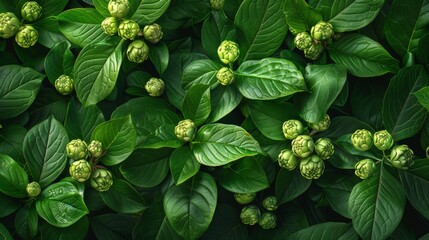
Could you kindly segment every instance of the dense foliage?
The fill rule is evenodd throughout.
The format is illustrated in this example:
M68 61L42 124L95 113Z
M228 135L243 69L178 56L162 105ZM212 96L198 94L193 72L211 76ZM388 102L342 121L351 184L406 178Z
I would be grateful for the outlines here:
M27 0L2 1L0 8L0 239L7 239L274 239L429 239L429 0L97 0Z

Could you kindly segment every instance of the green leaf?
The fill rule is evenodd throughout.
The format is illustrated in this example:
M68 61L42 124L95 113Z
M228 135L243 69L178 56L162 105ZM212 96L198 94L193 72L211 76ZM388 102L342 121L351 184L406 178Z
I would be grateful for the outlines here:
M218 124L208 124L201 127L198 131L195 138L191 141L193 152L197 160L197 161L204 165L211 166L220 166L239 159L246 156L252 156L262 152L258 143L251 135L242 128L238 126L226 124Z
M345 178L341 180L334 183L330 183L322 188L325 193L326 198L333 210L347 218L351 218L349 209L348 204L349 197L351 192L353 188L359 181L356 176L352 175L351 177ZM334 178L339 178L335 173Z
M305 178L301 176L299 169L294 169L296 170L290 171L285 169L281 169L278 174L276 179L275 186L275 193L278 200L278 205L283 204L292 201L306 191L311 185L312 181Z
M51 185L44 189L39 197L36 202L36 207L38 214L50 224L59 227L67 227L78 221L80 218L89 213L89 212L84 202L83 197L78 191L74 185L68 182L59 182Z
M169 160L169 164L171 173L175 183L178 185L197 174L200 168L200 164L195 158L191 149L187 146L182 146L182 147L175 149L172 153Z
M416 134L422 127L425 121L427 110L419 103L417 98L413 93L425 86L429 85L429 75L421 65L417 65L415 66L407 67L400 70L398 74L392 78L386 91L383 102L382 113L385 127L396 141L408 138Z
M158 185L164 180L168 173L168 159L171 153L170 149L138 149L132 153L121 166L120 171L126 180L132 184L141 187L147 187L145 188L153 187Z
M182 237L185 239L198 239L208 228L212 220L216 208L217 198L217 191L216 184L212 176L204 172L200 172L192 178L178 186L171 186L164 195L163 203L166 216L174 230Z
M427 87L422 87L422 88L418 90L414 93L418 100L421 105L426 108L427 111L429 111L429 86L425 86Z
M66 6L68 2L68 0L56 0L54 5L50 0L40 0L38 2L42 8L42 18L46 18L48 16L55 16L61 13Z
M196 84L205 84L211 86L212 88L218 84L216 76L217 71L223 66L218 63L208 59L203 59L201 60L197 60L191 63L184 68L182 78L182 87L187 90L192 86Z
M220 169L218 173L217 173L219 184L224 188L231 192L238 193L245 193L256 192L260 191L269 187L268 179L262 167L256 159L252 157L247 157L239 160L235 162L229 166L225 168Z
M164 43L159 43L154 45L150 45L149 57L151 61L154 65L159 75L163 75L166 70L168 66L169 62L169 51L167 45Z
M159 18L160 18L170 5L170 0L132 0L130 1L131 7L131 9L135 9L136 5L137 7L136 11L132 14L131 20L137 21L136 22L140 25L147 25L153 23Z
M121 179L115 179L112 186L107 191L100 193L101 196L106 205L113 210L120 213L138 213L142 211L147 208L147 204L140 194L127 182Z
M422 215L427 219L429 219L429 181L417 175L415 175L411 172L407 171L399 171L400 175L400 179L404 190L408 200L415 209Z
M27 174L23 168L16 162L8 156L0 153L0 191L9 196L16 198L23 198L27 196L26 189L27 184L29 183Z
M109 0L92 0L95 8L103 17L110 17L110 13L108 9L108 6ZM126 17L130 14L129 12Z
M22 203L18 201L16 201L16 198L8 196L4 194L0 191L0 202L2 203L0 206L0 218L6 217L22 207Z
M140 96L148 96L148 92L145 88L145 86L147 82L152 76L152 75L146 72L142 71L134 71L127 75L126 80L127 86L125 90L126 93L130 95L142 97Z
M318 23L322 18L321 14L307 4L306 0L286 0L284 4L284 12L286 16L287 23L290 29L294 35L301 32L310 31L311 27Z
M126 117L118 118L107 121L100 124L93 130L91 137L91 141L94 140L100 141L102 143L103 149L107 150L107 153L100 158L100 161L109 166L118 164L125 160L133 151L136 144L136 131L133 124L131 116Z
M360 239L355 232L350 235L349 230L354 228L350 224L339 222L326 222L318 224L302 229L299 231L294 233L286 238L288 240L316 240L320 239L327 240L335 240L342 239L346 240L353 239Z
M45 76L30 68L16 65L7 65L3 66L0 66L0 87L0 120L14 117L24 112L34 101L39 90L41 83Z
M15 220L15 228L19 236L24 239L33 239L36 235L38 231L38 217L36 209L34 206L27 205L23 207L16 213Z
M107 213L105 214L99 215L91 217L90 221L90 225L95 235L96 239L112 240L116 240L131 239L131 234L133 227L137 221L136 217L130 214Z
M218 85L216 88L211 90L210 94L211 94L210 98L211 108L210 114L206 122L211 123L215 122L221 119L233 111L240 103L242 99L242 95L238 91L236 87L232 86L226 86Z
M415 54L417 61L421 63L422 64L429 64L429 33L427 34L425 34L420 38L417 49Z
M362 28L366 26L372 22L377 16L380 10L384 3L384 0L322 0L318 2L316 10L322 14L324 20L332 24L335 32L349 32L357 30Z
M372 126L376 129L383 129L382 110L382 104L384 96L386 90L386 86L378 84L377 81L373 81L372 79L368 79L368 81L360 81L354 86L349 99L351 104L352 111L354 116Z
M122 46L123 40L117 45L113 45L105 43L100 43L90 44L83 48L76 60L74 68L74 82L77 96L84 106L88 106L93 105L105 99L112 91L115 86L122 60Z
M63 74L67 75L71 77L74 61L74 56L70 49L71 45L69 42L64 41L64 42L59 43L52 47L45 59L44 65L47 77L50 82L54 86L56 79Z
M426 0L417 0L410 2L398 0L392 2L388 10L386 17L384 28L386 39L391 47L399 54L402 56L407 52L417 53L419 41L427 31L427 25L429 22L429 10L428 6L429 2Z
M372 176L355 185L350 195L349 202L349 208L353 223L355 229L363 239L385 239L396 229L402 218L406 201L404 191L400 186L400 182L389 173L384 165L382 164Z
M55 16L50 16L52 17L43 18L37 21L33 24L34 28L38 31L39 36L38 37L38 43L48 48L51 48L58 44L67 40L65 36L60 32L59 27L59 23L58 18L57 20Z
M191 86L189 90L186 94L183 102L182 113L186 119L190 119L194 122L197 127L203 124L209 116L211 110L210 97L210 86L203 84L196 84Z
M336 63L344 65L351 74L358 77L369 77L380 76L386 73L396 73L399 68L398 61L391 56L379 43L363 35L355 34L349 34L332 43L328 48L330 56Z
M234 21L235 25L239 29L238 36L240 51L239 62L241 63L247 60L259 59L267 57L274 53L281 45L287 33L285 14L279 10L283 9L283 1L273 0L254 1L250 0L244 0L241 4L236 14Z
M18 125L10 125L6 127L3 127L0 132L0 153L6 154L19 163L24 164L25 162L23 155L23 144L25 136L28 132L26 128Z
M31 128L25 136L23 150L24 156L33 180L38 182L43 189L56 180L63 171L67 163L66 146L69 142L66 130L61 123L51 116L49 118Z
M84 239L86 236L88 232L89 224L88 218L86 216L81 218L77 222L68 227L56 227L49 224L43 224L41 228L41 232L43 233L43 239L48 240L59 240L57 239L65 240L69 240Z
M296 96L297 105L300 110L300 114L301 118L308 122L317 122L323 119L324 116L342 90L347 78L347 70L342 66L337 64L317 65L313 65L306 66L306 75L305 73L306 84L310 93L304 93Z
M242 95L248 99L263 100L275 99L291 95L295 93L307 90L302 73L298 70L294 64L288 60L275 58L267 58L260 60L255 60L247 61L241 64L235 73L236 75L237 86Z
M4 225L0 223L0 238L3 240L13 240L13 239L8 230Z

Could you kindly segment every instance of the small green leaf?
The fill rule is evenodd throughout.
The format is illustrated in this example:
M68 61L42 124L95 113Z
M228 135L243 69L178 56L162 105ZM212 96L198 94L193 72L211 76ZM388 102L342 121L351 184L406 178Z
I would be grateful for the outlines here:
M166 70L168 66L169 62L169 51L167 45L164 43L159 43L154 45L150 45L149 57L151 61L154 65L159 75L163 75Z
M189 89L192 85L199 84L205 84L211 86L212 88L217 85L217 81L216 74L218 70L223 66L216 62L206 59L202 59L204 60L199 60L192 62L184 68L182 78L182 85L184 89Z
M426 108L427 111L429 111L429 86L425 86L427 87L422 87L422 88L418 90L414 93L418 100L421 105Z
M15 228L19 236L24 239L33 239L36 235L38 231L38 217L36 209L34 206L27 205L23 207L16 213L15 220Z
M172 153L169 160L170 170L175 183L178 185L197 174L200 168L200 164L195 158L191 149L186 146L182 146L182 147L175 149Z
M65 36L60 32L59 27L59 23L58 19L54 16L50 16L50 17L41 18L41 19L35 22L32 26L37 30L39 35L38 38L38 43L48 48L52 48L57 44L61 43L67 40Z
M71 45L69 42L64 41L55 45L49 52L45 59L44 65L47 77L50 82L54 85L56 79L60 76L64 74L69 76L73 78L73 76L71 76L74 62L74 56L70 49Z
M312 181L305 178L300 174L299 169L294 169L296 170L290 171L285 169L281 169L278 174L276 179L275 186L275 193L280 205L281 204L289 202L295 199L307 190L311 186Z
M121 179L115 179L112 186L107 191L100 193L101 196L106 205L113 210L120 213L138 213L142 211L147 208L147 204L140 194L127 182Z
M210 97L210 86L203 84L194 84L189 90L186 94L183 103L182 111L185 118L190 119L194 122L197 127L203 124L209 116L211 110Z
M286 0L284 6L284 11L288 25L291 30L295 35L298 33L307 31L308 33L313 26L319 22L322 18L321 14L307 4L306 0Z
M16 198L23 198L27 196L26 189L27 184L29 183L27 174L23 168L16 162L8 156L0 153L0 191L9 196Z
M240 103L242 99L242 95L238 91L236 87L232 86L226 86L218 85L216 88L211 90L210 94L211 94L210 98L211 108L210 114L206 122L211 123L215 122L221 119L233 111Z
M169 6L170 4L170 0L132 0L131 2L130 0L131 8L132 9L136 9L133 14L131 18L131 20L137 21L136 22L140 25L147 25L152 23L162 16Z

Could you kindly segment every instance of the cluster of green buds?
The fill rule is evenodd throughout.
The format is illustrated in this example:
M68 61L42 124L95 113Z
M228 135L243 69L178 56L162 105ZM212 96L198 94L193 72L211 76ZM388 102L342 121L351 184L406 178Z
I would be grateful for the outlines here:
M149 56L149 48L145 42L141 40L134 40L134 41L130 43L127 49L126 53L129 60L129 61L137 63L141 63L145 61Z
M69 95L73 90L73 80L70 76L66 75L60 75L55 81L54 85L56 89L60 94L65 95Z
M220 60L225 64L231 64L235 62L238 58L240 54L240 52L239 47L237 43L229 40L224 40L219 46L217 50L218 55Z
M294 39L294 43L296 47L304 52L305 57L310 58L308 59L314 60L318 59L323 51L327 43L329 43L334 35L333 26L329 23L324 21L320 21L315 25L311 27L310 33L306 32L301 32L297 33Z
M22 6L21 11L21 15L23 19L29 22L31 22L35 21L41 17L42 13L42 8L37 2L33 1L28 1Z
M29 197L36 197L40 194L41 190L41 188L38 182L34 182L34 181L32 182L27 184L26 189L26 191Z
M158 97L162 95L164 91L165 85L162 79L153 77L149 79L149 81L145 84L145 88L149 95L154 97Z
M259 207L257 203L252 203L256 197L256 193L234 193L234 198L238 203L243 205L248 204L243 207L240 214L240 218L243 224L250 225L255 225L258 223L261 228L266 229L271 229L276 227L277 223L277 218L274 212L278 207L278 201L276 197L272 195L265 196Z
M243 204L248 204L255 200L256 196L256 193L234 193L234 199L238 202L236 203Z
M235 73L234 72L231 68L227 67L222 67L222 68L218 70L216 76L217 80L220 84L225 86L230 84L234 81L235 77Z
M183 141L188 142L192 140L196 134L197 128L193 121L189 119L185 119L180 121L179 122L176 126L174 131L177 138Z

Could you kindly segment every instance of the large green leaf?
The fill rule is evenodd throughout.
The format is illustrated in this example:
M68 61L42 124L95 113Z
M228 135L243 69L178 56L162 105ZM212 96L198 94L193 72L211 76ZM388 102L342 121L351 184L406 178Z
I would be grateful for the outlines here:
M164 210L168 220L175 231L183 238L189 240L198 239L208 228L212 220L217 204L217 190L215 181L212 176L204 172L200 172L192 178L178 186L171 186L165 194L163 200Z
M183 103L182 111L185 118L190 119L194 122L197 127L203 124L209 116L211 110L210 95L210 86L203 84L197 84L192 86L186 94Z
M56 227L52 225L46 223L41 226L41 231L43 234L43 239L48 240L69 240L84 239L88 232L89 227L89 223L88 218L85 216L73 224L68 227Z
M398 61L389 54L381 44L363 35L355 34L350 34L340 38L328 47L330 56L336 63L344 65L351 74L358 77L368 77L379 76L389 72L396 73L399 68Z
M74 68L74 80L77 96L84 106L88 106L93 105L105 99L112 91L116 83L122 61L122 46L123 40L119 44L115 45L104 43L89 44L83 48L76 60Z
M349 202L349 208L352 219L353 225L355 229L363 239L385 239L396 229L402 218L406 200L404 190L400 187L400 182L389 173L385 166L381 164L374 174L370 177L355 185L350 195Z
M312 26L313 26L322 19L321 14L307 4L306 0L286 0L284 4L284 10L286 17L287 23L290 29L294 35L300 32L310 31Z
M62 173L67 163L66 146L69 141L66 130L61 123L51 116L49 118L31 128L28 132L24 140L24 147L23 145L24 156L33 180L39 182L40 186L43 188L55 181L58 176Z
M15 220L15 228L17 231L17 233L21 238L26 239L33 239L36 235L38 231L38 215L35 207L30 205L27 205L23 207L16 213Z
M247 61L241 64L234 74L236 74L237 86L239 90L243 95L245 97L249 99L264 100L274 99L291 95L295 93L307 90L302 73L298 70L294 64L288 60L276 58L266 58L261 60L253 60Z
M306 84L310 93L305 93L298 95L296 99L297 105L300 109L300 114L301 118L308 122L318 122L323 119L324 116L342 90L347 78L347 70L342 66L337 64L317 65L312 65L306 66L306 75L305 73Z
M358 240L359 237L353 229L352 225L350 224L339 222L325 222L308 227L294 233L286 238L288 240L321 240L319 239L328 240L351 240L353 239Z
M184 89L189 89L192 85L199 84L205 84L213 87L217 85L217 80L216 75L217 71L223 66L219 63L208 59L203 59L192 62L184 68L182 78L182 85Z
M64 41L64 42L59 43L54 46L53 47L48 54L45 59L44 65L47 77L50 82L54 85L56 79L60 76L64 74L65 75L71 76L74 62L74 56L70 49L71 45L69 42Z
M275 193L278 200L278 205L292 201L306 191L311 185L312 181L305 178L300 174L299 169L295 169L294 171L290 171L285 169L281 169L278 174L276 179L275 186Z
M121 179L115 179L112 186L107 191L100 193L103 200L109 208L117 212L122 213L138 213L142 211L147 208L147 204L140 194L136 191L132 185L125 181Z
M242 99L242 96L234 85L224 86L219 84L216 88L211 90L210 94L211 94L210 98L211 108L210 114L206 122L211 123L215 122L221 119L233 111L240 103Z
M182 146L182 147L175 149L170 156L169 163L171 173L175 183L178 185L197 174L200 168L200 164L195 158L191 149L187 146Z
M429 219L429 181L417 175L415 175L411 172L407 171L400 171L400 177L402 184L404 190L408 200L415 209L427 219Z
M262 151L257 141L247 132L242 128L238 126L227 124L219 124L208 124L203 126L199 129L191 143L192 149L197 161L204 165L211 166L220 166L239 159L246 156L252 156L262 152Z
M131 5L132 10L133 9L137 6L136 10L133 14L131 18L131 20L137 21L136 22L140 25L147 25L152 23L162 16L162 14L166 11L170 4L170 0L132 0L130 1Z
M26 189L28 182L28 176L24 169L20 165L7 155L1 154L0 152L0 191L9 196L16 198L23 198L27 196Z
M234 21L236 27L240 30L238 33L238 42L240 49L239 63L247 60L258 59L270 56L272 54L280 47L287 33L286 22L286 18L282 10L283 8L283 1L275 0L262 0L258 1L248 0L244 0L241 4L236 14Z
M129 155L133 152L136 144L136 131L132 121L131 116L108 120L100 124L94 129L91 136L91 140L96 140L102 142L103 149L107 150L106 154L100 158L103 163L110 166L118 164L127 159Z
M421 65L417 65L415 66L407 67L400 70L398 74L392 78L386 91L383 102L382 112L385 128L392 134L393 138L397 141L413 136L421 129L425 121L427 111L419 102L414 92L429 84L429 75Z
M429 86L425 86L427 87L423 87L414 93L418 100L421 105L426 108L427 111L429 111Z
M83 197L79 192L74 185L68 182L59 182L51 185L44 189L39 197L36 202L36 207L38 214L50 224L59 227L67 227L78 221L80 218L89 213L89 212L84 202Z
M45 76L30 68L17 65L7 65L3 66L0 66L0 120L11 118L17 116L26 110L34 101L39 90L41 83Z

